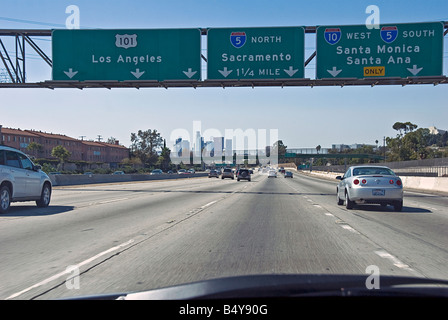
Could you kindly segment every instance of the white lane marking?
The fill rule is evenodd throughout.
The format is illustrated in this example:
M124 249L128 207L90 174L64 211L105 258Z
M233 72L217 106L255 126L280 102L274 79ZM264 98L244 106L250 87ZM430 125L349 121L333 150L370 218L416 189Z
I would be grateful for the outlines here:
M65 271L61 272L50 277L21 291L13 294L6 298L5 300L13 299L35 288L39 287L57 279L69 273L66 269ZM73 266L79 268L84 265L85 265L97 259L102 256L122 248L129 245L135 241L132 239L128 241L117 246L113 247L98 254L90 258L85 260L78 264Z
M413 269L408 265L402 262L397 258L389 253L383 250L379 250L374 252L382 258L384 258L390 260L393 264L394 265L399 268L404 269L411 271L413 271Z
M210 202L202 206L201 209L205 209L207 207L212 205L217 202L219 201L217 200Z
M341 224L340 226L345 229L351 232L356 234L360 234L359 232L350 226L346 224Z
M119 199L114 199L106 200L98 202L100 204L104 204L114 202L126 200L130 199L128 198L117 198Z
M326 217L327 216L334 217L334 215L328 212L325 212Z

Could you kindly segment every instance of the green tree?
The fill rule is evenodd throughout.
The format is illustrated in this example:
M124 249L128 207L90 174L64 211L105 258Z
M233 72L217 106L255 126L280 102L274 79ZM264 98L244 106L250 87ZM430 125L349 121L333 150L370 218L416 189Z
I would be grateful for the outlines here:
M58 158L62 166L62 171L64 168L64 163L70 158L71 154L68 150L61 145L58 145L52 149L51 155L54 157Z
M411 132L414 130L419 126L410 122L395 122L393 126L393 129L399 131L399 136L403 136L403 132L401 131L404 131L404 134L408 134L406 133Z
M387 161L402 161L422 159L432 157L433 153L428 147L434 142L434 137L427 128L420 128L415 130L418 126L409 122L404 123L396 122L393 126L394 129L400 131L396 138L386 138L388 150Z
M107 140L107 143L112 144L116 144L117 140L118 141L117 139L113 137L109 137Z
M44 150L44 149L43 145L40 144L35 142L32 142L27 146L27 150L32 153L38 157L41 155Z
M168 170L171 166L171 161L170 154L171 150L170 149L166 147L166 140L164 140L162 149L161 154L158 159L157 164L156 162L157 167L158 167L164 171Z
M131 133L131 154L136 157L140 158L143 164L147 166L152 166L157 162L158 158L157 150L161 148L163 140L159 132L149 129L145 131L140 130L136 133Z
M282 163L285 161L285 157L287 146L283 144L282 140L278 140L273 144L271 152L277 153L278 159L278 163ZM269 155L270 157L270 154Z

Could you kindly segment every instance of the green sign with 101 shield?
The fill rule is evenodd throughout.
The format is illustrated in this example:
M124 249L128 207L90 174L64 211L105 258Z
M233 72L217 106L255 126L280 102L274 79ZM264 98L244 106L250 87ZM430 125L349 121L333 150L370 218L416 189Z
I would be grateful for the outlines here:
M118 81L137 80L200 80L201 63L200 40L201 36L200 29L139 29L133 30L126 29L122 30L53 30L52 35L53 70L53 80L76 80L80 81L93 80L114 80Z
M270 28L213 28L207 31L207 76L208 80L225 79L295 79L304 77L304 27L272 27Z
M359 79L373 77L398 77L403 78L421 76L442 76L443 48L443 22L431 22L429 23L394 24L381 25L377 28L368 29L366 25L340 26L318 26L316 36L316 50L317 54L316 67L316 78L355 78Z

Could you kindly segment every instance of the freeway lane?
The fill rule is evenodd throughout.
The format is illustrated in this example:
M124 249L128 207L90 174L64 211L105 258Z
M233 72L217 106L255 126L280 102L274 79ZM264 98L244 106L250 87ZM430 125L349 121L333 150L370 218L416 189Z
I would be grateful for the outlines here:
M52 276L68 266L81 262L120 243L122 239L139 235L148 236L161 230L172 223L186 218L195 213L202 206L229 195L235 188L242 187L231 183L235 181L203 178L167 180L155 182L115 185L90 186L67 188L56 188L53 193L51 206L47 208L37 208L33 203L15 204L7 214L0 216L0 256L4 258L0 263L0 279L1 287L0 298L4 298L3 292L17 293L19 288L28 287ZM201 195L202 204L198 204L196 195ZM17 282L17 274L20 274L20 282Z
M448 219L446 198L440 197L437 201L421 196L406 195L404 212L398 213L389 208L371 207L348 210L335 204L335 183L298 175L293 179L271 178L256 173L252 182L202 178L182 180L55 189L51 208L42 209L17 203L8 214L0 217L0 254L3 258L0 264L0 298L27 299L33 298L46 299L101 293L135 291L224 276L263 273L335 273L366 274L366 267L376 265L382 274L448 278L446 266L448 261L446 228ZM78 265L81 273L78 289L68 289L65 281L68 276L64 271L68 265Z
M337 183L308 177L295 180L293 186L296 190L320 190L320 195L310 194L307 200L318 203L324 211L331 212L338 221L343 221L354 228L358 232L392 254L412 267L421 276L440 278L447 278L448 270L445 266L448 258L448 209L448 197L444 196L404 191L404 206L402 212L395 212L391 206L384 208L376 205L358 206L352 210L348 210L343 206L335 206L336 200L335 192Z

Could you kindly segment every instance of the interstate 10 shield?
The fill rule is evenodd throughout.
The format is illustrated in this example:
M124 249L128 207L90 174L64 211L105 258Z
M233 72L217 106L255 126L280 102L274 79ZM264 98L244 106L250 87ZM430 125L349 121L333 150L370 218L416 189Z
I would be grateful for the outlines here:
M324 37L327 43L333 45L337 43L338 43L341 38L341 29L339 28L326 28L324 33Z

